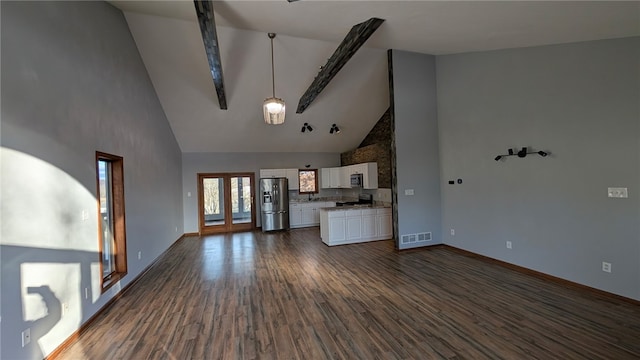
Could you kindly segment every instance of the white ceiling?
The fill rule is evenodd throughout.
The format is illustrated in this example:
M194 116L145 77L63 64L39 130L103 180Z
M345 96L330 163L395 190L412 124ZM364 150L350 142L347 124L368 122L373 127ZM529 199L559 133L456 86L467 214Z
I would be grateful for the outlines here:
M220 110L208 66L192 0L178 1L109 1L123 11L162 105L183 152L341 152L355 148L389 106L386 61L386 50L391 48L437 55L623 37L640 35L640 2L588 2L380 1L322 1L302 0L292 3L285 1L215 1L214 5L229 110ZM379 17L386 20L303 114L294 114L298 101L317 73L319 66L325 63L352 26L371 17ZM276 94L288 104L285 125L264 126L261 110L262 101L271 95L270 53L267 32L279 33L275 40ZM331 123L337 123L343 131L337 136L328 134ZM308 122L316 129L310 133L300 133L303 122Z

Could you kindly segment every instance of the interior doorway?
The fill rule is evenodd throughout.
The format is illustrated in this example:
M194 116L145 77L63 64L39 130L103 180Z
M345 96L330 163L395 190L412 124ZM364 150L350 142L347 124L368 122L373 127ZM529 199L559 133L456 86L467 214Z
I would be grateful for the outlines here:
M200 235L224 232L243 231L255 229L254 177L255 173L198 173L198 196L199 230Z

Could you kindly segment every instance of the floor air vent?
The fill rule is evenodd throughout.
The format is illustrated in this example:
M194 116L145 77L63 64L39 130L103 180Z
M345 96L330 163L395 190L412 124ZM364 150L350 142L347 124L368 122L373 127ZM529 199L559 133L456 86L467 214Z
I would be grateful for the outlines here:
M420 242L431 241L432 237L431 232L426 232L422 233L401 235L401 242L402 244L406 244Z

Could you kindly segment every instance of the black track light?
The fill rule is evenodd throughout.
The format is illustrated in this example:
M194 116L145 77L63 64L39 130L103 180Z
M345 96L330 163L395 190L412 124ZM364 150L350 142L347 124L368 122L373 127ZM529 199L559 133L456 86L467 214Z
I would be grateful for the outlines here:
M507 152L509 152L507 154L503 154L497 155L493 160L498 161L505 157L512 156L517 156L520 158L525 158L527 155L532 154L537 154L541 156L541 157L545 157L550 153L543 151L539 151L535 152L533 151L529 151L529 147L524 147L520 150L516 152L516 149L509 148Z
M517 154L518 157L522 158L526 157L527 153L527 147L523 147Z
M336 124L332 124L331 129L330 127L330 132L328 133L332 134L336 133L336 134L340 133L340 130Z
M309 124L305 123L306 125L307 130L311 132L312 130L313 132L313 129Z
M308 123L304 123L304 124L301 129L301 133L302 131L303 133L308 130L309 132L313 131L313 129Z

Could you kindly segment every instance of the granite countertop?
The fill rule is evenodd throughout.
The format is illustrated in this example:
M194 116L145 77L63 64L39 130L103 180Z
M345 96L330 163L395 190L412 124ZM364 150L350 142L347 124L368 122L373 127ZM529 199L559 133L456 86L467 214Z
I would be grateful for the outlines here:
M372 209L376 209L391 208L390 206L380 205L351 205L351 206L329 207L325 207L320 209L320 210L325 211L340 211L353 210Z
M325 202L329 202L346 201L343 199L334 199L316 198L311 199L313 200L301 199L292 199L288 202L293 203L310 203ZM352 201L350 200L345 200L348 201Z

